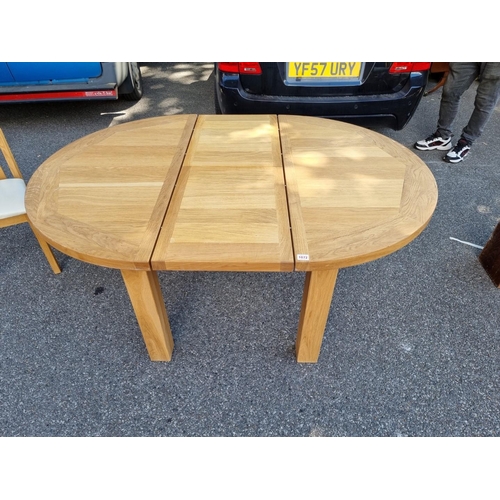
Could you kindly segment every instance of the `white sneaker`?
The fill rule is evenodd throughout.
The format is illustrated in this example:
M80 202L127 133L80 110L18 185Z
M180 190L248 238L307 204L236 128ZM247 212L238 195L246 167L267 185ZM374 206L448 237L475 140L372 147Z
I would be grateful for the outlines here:
M415 143L414 146L416 149L424 151L435 150L448 150L452 148L451 137L446 139L442 138L436 131L435 133L426 138Z
M465 138L460 138L455 147L443 157L443 161L450 163L458 163L464 160L467 155L471 149L470 144Z

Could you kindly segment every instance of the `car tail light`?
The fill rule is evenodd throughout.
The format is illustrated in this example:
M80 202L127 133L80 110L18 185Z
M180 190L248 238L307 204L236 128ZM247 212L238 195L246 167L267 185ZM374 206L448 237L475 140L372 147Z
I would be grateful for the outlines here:
M430 69L431 63L429 62L393 62L389 70L389 73L402 73L420 71L425 71Z
M219 62L218 65L219 70L223 72L243 74L249 74L260 75L262 72L259 62Z

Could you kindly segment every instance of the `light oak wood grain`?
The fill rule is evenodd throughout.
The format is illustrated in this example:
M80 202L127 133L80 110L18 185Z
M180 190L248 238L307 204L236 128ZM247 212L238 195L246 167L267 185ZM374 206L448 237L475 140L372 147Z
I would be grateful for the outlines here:
M319 271L307 272L305 282L296 345L296 354L298 362L309 363L316 363L319 356L325 328L328 319L332 297L338 273L337 268L324 271Z
M120 125L94 133L67 146L48 159L35 173L30 181L26 197L26 207L30 219L47 241L63 252L80 260L108 267L123 269L150 269L150 259L184 156L196 118L193 114L171 117L159 117Z
M155 272L149 271L140 271L122 270L122 275L134 310L151 360L154 361L170 361L171 359L174 344L158 278Z
M210 271L306 271L306 278L296 346L298 362L315 363L318 358L339 268L361 264L387 255L410 243L427 225L437 204L437 187L431 172L416 155L391 139L363 128L330 120L308 117L264 115L179 115L132 122L101 131L70 144L44 162L31 179L26 198L27 209L34 227L48 242L69 255L91 263L121 269L151 360L169 361L174 344L156 272L161 270Z
M43 237L30 222L24 206L23 199L26 187L23 176L2 130L0 128L0 160L3 157L10 172L10 176L7 176L2 167L2 162L0 161L0 181L3 199L0 199L0 228L7 227L23 223L29 224L52 270L56 274L62 273L60 267L51 249ZM14 189L12 183L17 187ZM16 207L14 210L13 205Z
M258 115L199 116L186 156L180 176L153 255L152 268L158 270L206 270L261 271L293 271L293 261L291 239L277 122L276 116Z
M280 116L279 121L294 249L296 260L295 269L301 271L335 269L364 263L386 255L399 249L416 237L427 225L437 204L437 186L431 172L420 159L406 148L390 139L367 129L339 122L308 117ZM307 256L307 260L297 260L298 254Z

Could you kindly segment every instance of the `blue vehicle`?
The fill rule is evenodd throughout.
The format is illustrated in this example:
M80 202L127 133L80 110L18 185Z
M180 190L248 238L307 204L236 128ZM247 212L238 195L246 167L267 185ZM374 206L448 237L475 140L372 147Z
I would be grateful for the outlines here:
M142 76L138 62L0 62L0 103L9 103L43 101L88 100L115 100L119 98L127 100L138 100L143 96Z

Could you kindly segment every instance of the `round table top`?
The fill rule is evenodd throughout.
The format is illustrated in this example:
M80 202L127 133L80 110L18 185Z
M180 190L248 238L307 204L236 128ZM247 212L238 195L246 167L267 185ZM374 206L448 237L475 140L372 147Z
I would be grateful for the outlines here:
M389 138L364 128L328 119L287 115L173 115L134 121L98 131L66 146L45 161L29 180L26 196L26 209L31 222L50 244L67 254L83 261L114 268L144 270L154 269L264 271L307 271L351 266L379 258L405 246L426 227L436 207L438 191L434 177L423 161L408 149Z

